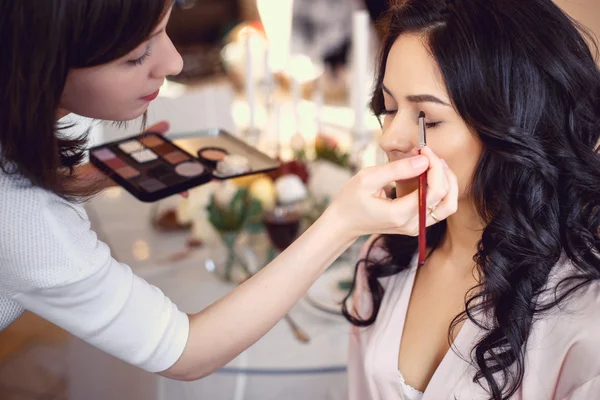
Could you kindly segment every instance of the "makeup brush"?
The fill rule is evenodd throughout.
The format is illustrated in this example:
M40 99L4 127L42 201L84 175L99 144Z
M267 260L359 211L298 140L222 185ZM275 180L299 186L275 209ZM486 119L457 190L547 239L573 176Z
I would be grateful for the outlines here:
M427 170L419 176L418 185L419 209L419 231L418 242L419 246L418 265L421 266L425 264L426 242L426 216L427 206L426 202L427 194ZM422 148L426 146L426 137L425 114L422 110L418 118L418 154L422 153Z

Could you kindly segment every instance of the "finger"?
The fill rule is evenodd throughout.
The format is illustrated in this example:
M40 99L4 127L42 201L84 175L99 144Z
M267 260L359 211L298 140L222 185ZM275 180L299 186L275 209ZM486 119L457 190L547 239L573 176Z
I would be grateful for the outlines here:
M445 170L446 168L444 163L429 147L424 147L422 150L422 154L428 157L429 161L429 168L427 174L427 206L435 206L445 197L448 192L448 182Z
M393 226L390 226L389 231L384 233L395 234L402 234L410 236L417 236L419 228L419 214L418 191L415 191L405 196L392 201L391 208L391 215L390 220L394 222ZM430 208L426 209L426 226L430 226L436 224L452 215L457 210L458 192L457 176L449 169L444 161L440 159L445 179L448 184L448 190L444 196L435 202L436 206L433 211L433 216Z
M170 128L170 124L166 121L161 121L147 128L144 132L153 132L161 134L165 134L169 129Z
M447 194L433 210L434 219L431 211L428 212L427 219L427 226L435 224L447 218L456 212L458 207L458 193L459 193L457 177L450 169L446 167L445 172L449 185L449 189Z
M389 221L389 226L381 233L388 234L395 234L414 235L418 228L418 216L419 200L418 191L416 190L402 197L394 199L388 199L382 202L377 208L377 212L381 212L381 218L386 221Z
M429 164L428 158L424 156L419 156L395 161L385 164L366 168L360 171L358 175L362 186L369 190L376 191L394 182L414 178L426 171Z

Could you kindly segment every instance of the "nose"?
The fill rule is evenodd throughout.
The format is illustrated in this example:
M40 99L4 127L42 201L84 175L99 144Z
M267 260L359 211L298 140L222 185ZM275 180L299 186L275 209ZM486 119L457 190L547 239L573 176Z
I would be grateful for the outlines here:
M167 76L173 76L178 75L181 71L183 67L183 60L181 56L169 38L167 38L163 52L163 57L160 57L160 59L155 67L152 71L153 78L163 79Z
M388 123L384 122L383 131L380 141L380 146L392 160L407 156L418 144L418 127L416 121L410 121L399 112L396 115L386 117L392 120Z

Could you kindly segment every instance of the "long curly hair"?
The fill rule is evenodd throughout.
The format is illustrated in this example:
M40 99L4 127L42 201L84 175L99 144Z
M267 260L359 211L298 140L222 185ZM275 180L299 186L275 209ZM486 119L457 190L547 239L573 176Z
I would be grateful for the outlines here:
M600 134L600 74L594 58L598 51L592 36L549 0L456 0L451 2L435 0L407 0L392 7L386 17L388 29L381 52L377 84L372 101L373 112L380 115L384 109L381 89L388 54L395 40L403 33L422 34L440 70L454 108L482 143L483 151L468 191L485 226L474 258L480 277L479 284L466 294L464 311L453 320L449 332L449 341L454 328L467 318L484 330L484 335L472 350L471 358L478 370L472 380L487 389L491 400L503 400L512 396L521 385L525 370L524 351L535 320L571 298L575 292L600 277L600 161L596 153ZM373 307L371 315L363 319L344 306L344 315L353 325L368 326L375 322L384 294L379 278L390 276L407 269L417 249L417 238L397 235L379 237L371 246L382 245L389 255L384 261L360 260L356 268L364 264ZM575 267L556 285L548 284L551 273L563 255ZM429 228L427 234L428 247L435 249L445 234L447 225L443 222ZM491 317L485 324L477 320L474 315L480 311ZM550 290L549 301L541 301L540 294Z

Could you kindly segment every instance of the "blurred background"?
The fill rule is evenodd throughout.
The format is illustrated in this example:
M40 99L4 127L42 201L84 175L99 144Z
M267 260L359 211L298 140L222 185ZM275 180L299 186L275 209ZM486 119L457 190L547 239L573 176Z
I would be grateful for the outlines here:
M219 128L247 142L282 162L281 168L268 174L233 180L223 184L211 183L191 191L189 199L174 197L152 204L141 203L119 188L108 190L86 205L94 230L111 248L113 256L171 297L184 312L196 312L218 299L269 262L315 220L343 185L359 168L387 161L377 146L381 127L368 108L382 32L380 20L388 5L388 0L177 0L167 30L186 64L181 74L168 78L158 99L153 102L148 113L148 124L167 119L172 127L168 137L193 151L195 141ZM211 377L192 383L175 382L142 372L102 353L28 312L0 335L0 400L191 399L346 399L347 325L339 310L347 291L363 238L337 260L290 313L259 342ZM73 135L90 129L92 144L99 144L140 132L141 120L122 126L71 116ZM596 0L555 0L558 5L596 34L600 34L600 2Z

